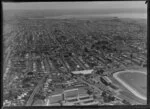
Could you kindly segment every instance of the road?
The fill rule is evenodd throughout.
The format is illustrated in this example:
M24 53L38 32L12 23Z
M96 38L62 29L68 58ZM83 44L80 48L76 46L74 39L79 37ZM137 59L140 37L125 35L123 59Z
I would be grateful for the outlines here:
M60 59L64 67L67 69L68 73L70 73L71 72L67 65L63 55L61 53L60 55Z
M42 79L40 80L32 93L29 98L26 104L26 106L31 106L33 101L34 95L39 92L40 88L43 84L47 76L48 77L50 73L50 69L51 68L46 68L44 69L48 71L45 71L49 73L46 73ZM50 64L49 65L48 60L45 60L44 63L46 67L48 67Z
M4 58L3 61L3 68L4 76L7 76L7 74L5 74L7 66L7 64L9 60L10 56L12 53L11 51L15 48L11 48L11 46L9 46L5 51L4 49L3 58ZM14 40L17 36L17 32L15 36L14 34L13 36L10 34L12 36L7 39L7 43L6 42L5 40L4 44L11 44L10 45L14 43ZM4 53L7 53L6 57L5 55L4 57ZM5 37L5 36L4 35L4 37Z
M103 85L104 84L100 84L100 83L95 85L90 83L87 81L79 77L78 76L78 80L86 84L91 87L92 87L97 90L101 92L104 91L105 91L109 94L112 94L112 92L111 92L107 89L108 88Z
M86 81L80 78L78 78L78 80L86 84L91 87L92 87L100 92L103 91L101 90L97 87L93 85L92 85Z
M4 72L6 72L7 65L11 52L11 48L10 47L6 50L8 50L8 52L6 56L6 57L3 62L5 63L3 63L3 67L4 77L8 76L6 75L8 74Z
M46 74L38 83L38 85L37 85L32 93L29 98L26 104L26 106L31 106L33 101L33 99L35 95L35 94L39 92L41 86L43 85L44 81L49 74Z
M79 64L80 67L85 70L88 69L76 56L75 53L72 57L74 61L78 64Z
M133 58L132 59L126 56L121 55L123 56L122 57L128 60L130 60L136 64L138 65L142 65L138 62Z

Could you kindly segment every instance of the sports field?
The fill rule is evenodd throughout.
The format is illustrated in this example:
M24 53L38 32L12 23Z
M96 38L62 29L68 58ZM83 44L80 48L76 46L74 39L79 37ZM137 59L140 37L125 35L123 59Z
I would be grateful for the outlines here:
M113 75L115 79L119 82L131 92L136 96L140 98L141 99L146 100L147 96L147 77L146 72L132 70L129 70L125 71L117 72Z

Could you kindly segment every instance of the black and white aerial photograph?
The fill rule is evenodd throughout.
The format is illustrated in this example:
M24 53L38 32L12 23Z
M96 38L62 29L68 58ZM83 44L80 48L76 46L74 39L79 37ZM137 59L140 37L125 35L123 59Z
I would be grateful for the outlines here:
M147 105L147 4L143 1L104 1L56 2L52 2L2 2L2 6L3 18L2 22L3 32L2 31L3 39L3 74L2 78L3 84L3 107L20 106L92 106L125 105Z

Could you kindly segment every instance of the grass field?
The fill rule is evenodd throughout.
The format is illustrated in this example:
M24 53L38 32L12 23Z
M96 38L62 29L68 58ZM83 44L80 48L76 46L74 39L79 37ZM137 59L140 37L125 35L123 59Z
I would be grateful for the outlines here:
M146 75L145 75L141 73L133 72L134 73L128 72L124 72L126 73L121 73L118 75L120 79L122 79L124 81L133 88L134 88L134 90L138 91L140 94L146 97L147 95L147 79Z
M123 98L121 99L126 99L128 101L132 104L135 104L140 103L144 105L145 103L146 105L146 101L141 99L136 96L125 87L114 78L112 77L110 77L110 78L114 84L118 86L120 90L119 93L118 97Z
M127 72L126 70L125 73L119 73L118 76L123 81L128 85L138 92L141 95L145 97L147 96L147 77L146 73L144 74L145 73L141 74L143 73L138 73L135 71ZM121 90L120 93L119 97L123 99L125 99L131 103L134 104L146 104L147 101L140 98L134 94L126 87L118 81L113 77L110 77L110 78L113 82L114 84L118 85ZM142 71L145 72L147 71Z

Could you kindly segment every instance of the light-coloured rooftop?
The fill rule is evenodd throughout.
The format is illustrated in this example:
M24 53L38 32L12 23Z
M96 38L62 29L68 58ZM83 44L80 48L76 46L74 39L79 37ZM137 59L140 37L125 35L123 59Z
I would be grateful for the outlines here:
M90 74L95 70L92 69L90 70L86 70L76 71L72 71L73 74Z

